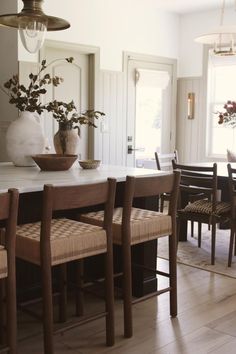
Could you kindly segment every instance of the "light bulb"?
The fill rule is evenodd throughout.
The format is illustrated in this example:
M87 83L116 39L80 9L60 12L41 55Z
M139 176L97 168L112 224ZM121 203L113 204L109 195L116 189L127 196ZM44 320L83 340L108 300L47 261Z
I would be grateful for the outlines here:
M46 32L47 28L47 22L42 22L31 18L29 22L23 22L19 24L19 30L22 43L26 50L30 52L31 53L36 53L42 46L44 42Z

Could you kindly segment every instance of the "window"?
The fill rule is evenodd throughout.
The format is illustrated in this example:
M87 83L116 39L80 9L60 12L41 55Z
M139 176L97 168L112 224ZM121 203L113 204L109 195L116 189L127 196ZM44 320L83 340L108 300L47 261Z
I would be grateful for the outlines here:
M208 115L209 119L208 124L208 140L207 144L208 148L207 155L211 157L225 157L227 148L234 150L236 150L236 129L228 128L218 124L218 118L216 112L219 111L223 111L223 106L227 100L236 100L236 57L227 57L213 56L209 51L208 76Z

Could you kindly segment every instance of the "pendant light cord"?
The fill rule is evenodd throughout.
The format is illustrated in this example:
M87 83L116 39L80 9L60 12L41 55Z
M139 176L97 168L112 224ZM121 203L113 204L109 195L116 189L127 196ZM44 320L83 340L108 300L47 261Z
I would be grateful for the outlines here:
M225 7L225 0L223 0L222 5L221 11L220 22L220 26L224 25L223 24L224 17ZM236 4L236 0L235 1L235 6Z

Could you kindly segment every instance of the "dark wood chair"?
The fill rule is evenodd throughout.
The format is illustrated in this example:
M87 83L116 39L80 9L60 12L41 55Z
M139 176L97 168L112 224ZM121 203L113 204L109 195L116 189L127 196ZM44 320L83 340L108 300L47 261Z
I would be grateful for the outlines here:
M17 228L16 256L24 260L39 266L41 269L42 287L44 342L44 354L54 354L53 333L62 333L66 327L64 326L55 331L53 327L52 277L51 274L52 267L59 266L61 273L60 305L61 321L65 320L66 290L65 264L72 261L76 261L79 269L77 275L81 274L81 261L86 258L100 254L105 254L105 260L106 311L89 317L81 316L77 323L68 327L70 328L104 316L106 317L106 342L108 346L114 345L114 300L113 277L113 253L112 230L112 220L115 196L116 183L116 179L108 179L107 182L93 184L74 186L59 186L45 185L43 193L43 205L41 222L38 222L22 225ZM54 212L55 212L93 206L103 204L105 208L105 215L103 224L99 227L82 223L77 221L65 218L54 218ZM81 315L81 306L82 299L77 288L77 315ZM82 281L78 278L77 285L79 287Z
M1 288L0 292L1 298L0 321L3 326L3 308L5 307L3 301L3 284L5 280L6 290L6 294L5 298L6 304L6 318L7 322L6 327L6 345L3 347L0 346L0 353L7 352L11 354L17 354L17 339L16 296L15 255L16 223L17 225L18 205L19 195L17 190L11 188L8 192L0 194L0 215L1 225L4 226L4 240L3 245L0 245L0 274ZM1 328L1 333L3 333L3 328Z
M158 170L165 170L172 171L173 169L173 160L176 164L177 163L179 162L178 157L178 153L175 149L173 153L165 154L160 154L156 152L155 151L155 155L156 165ZM164 204L165 202L169 202L169 196L167 193L163 193L165 194L160 195L160 211L162 212L164 208ZM193 201L198 199L202 197L202 195L198 197L197 195L191 195L193 196L189 196L190 201ZM195 222L191 221L191 237L195 236L194 235L194 223ZM198 230L201 229L201 225L199 222L198 226Z
M148 268L148 270L160 275L165 276L169 278L169 285L163 289L159 289L153 293L137 299L133 302L139 302L148 298L167 292L170 294L170 315L174 318L177 314L177 290L176 267L176 215L179 181L180 175L177 171L169 174L155 177L147 177L143 178L127 177L124 194L123 208L116 208L114 212L113 221L113 227L114 243L122 247L123 263L123 294L124 316L124 336L128 338L132 336L133 332L132 317L132 276L131 251L132 246L153 240L163 236L167 236L169 240L169 272L164 272ZM136 208L132 207L134 199L138 198L156 196L163 193L168 193L170 197L168 213L164 213ZM80 217L82 221L97 225L101 225L103 220L104 214L102 210L98 212L84 214Z
M190 200L188 196L196 194L198 196L202 194L203 195L202 199L198 199L192 202L188 202L187 205L182 205L178 212L178 223L182 220L189 221L187 220L195 221L199 223L205 223L212 226L211 235L211 264L214 265L215 261L215 251L216 229L216 224L221 222L227 222L229 219L230 205L229 203L217 201L217 165L215 162L212 167L203 167L186 165L173 163L173 168L181 171L180 195L185 194L183 199L188 201ZM201 233L199 230L198 235L198 247L201 247Z
M234 255L236 255L236 239L235 235L236 231L236 169L231 167L231 164L227 164L229 179L229 187L230 203L231 207L230 220L230 242L229 246L228 263L228 267L231 267L232 261L233 249L233 245L235 241L234 250Z
M174 153L162 154L155 152L155 156L156 164L158 170L171 171L173 170L172 164L172 160L174 160L177 164L178 160L178 155L177 150L174 150ZM163 212L164 208L164 204L165 202L169 202L170 198L169 194L168 193L164 193L159 196L160 200L160 204L159 207L161 212Z

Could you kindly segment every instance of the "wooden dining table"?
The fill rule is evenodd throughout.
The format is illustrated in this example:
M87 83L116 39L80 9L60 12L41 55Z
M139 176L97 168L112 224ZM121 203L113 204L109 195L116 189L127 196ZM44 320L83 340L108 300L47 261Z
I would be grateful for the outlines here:
M0 192L4 192L11 188L17 188L20 193L18 223L20 224L39 221L40 217L42 205L42 193L44 184L52 184L57 186L95 183L104 181L109 177L114 177L117 181L117 192L116 199L118 204L123 191L124 184L127 175L139 177L164 175L168 172L148 169L119 166L101 165L98 169L88 170L82 169L76 161L72 168L66 171L41 171L37 166L33 167L17 167L10 163L0 163ZM151 241L147 243L135 246L132 255L135 263L151 268L155 268L157 256L157 248L156 241ZM156 276L150 275L151 272L141 271L136 268L133 273L133 291L135 296L142 296L157 289L157 281ZM142 200L138 206L153 209L157 208L157 199L153 201ZM20 279L19 283L30 277L23 272L22 276L19 275ZM121 265L121 253L117 252L116 263ZM24 271L29 272L30 270L26 268Z
M207 167L211 167L215 163L217 164L217 188L221 191L220 196L220 200L223 201L229 201L228 177L228 175L227 164L230 162L216 162L209 161L207 162L186 163L185 165L191 166ZM179 226L179 241L187 241L187 221L181 219ZM187 203L187 198L188 197L183 194L181 196L181 208L185 207ZM233 168L236 168L236 163L230 163ZM222 228L225 227L226 226L222 226Z

